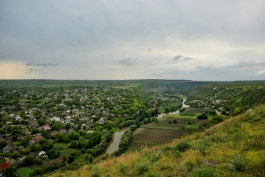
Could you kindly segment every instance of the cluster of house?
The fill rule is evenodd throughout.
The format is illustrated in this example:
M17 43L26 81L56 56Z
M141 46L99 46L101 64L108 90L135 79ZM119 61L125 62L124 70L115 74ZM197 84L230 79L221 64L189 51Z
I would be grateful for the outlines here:
M93 132L93 128L91 131L91 126L96 124L100 125L104 125L109 117L125 117L131 114L131 110L125 108L119 103L133 101L127 99L133 94L128 90L118 89L110 87L101 87L93 86L88 88L76 89L71 88L67 89L58 88L26 89L6 90L4 94L0 96L0 101L5 102L9 102L10 104L0 104L0 114L2 114L3 126L2 128L7 129L9 126L18 126L22 128L22 134L31 136L33 138L28 142L28 146L38 143L38 141L44 137L40 134L32 135L31 132L34 129L38 129L46 131L51 135L56 132L65 133L74 131L77 126L77 120L82 123L82 128L88 130L88 132ZM7 146L2 149L2 153L18 151L19 153L19 148L13 143L9 133L1 140L8 141ZM25 156L21 155L16 159L9 159L9 163L12 165L22 164L24 160ZM63 125L70 124L70 128L67 130L64 128L57 130L52 130L52 124L56 123ZM46 158L48 157L44 151L40 151L34 155ZM40 126L38 120L45 120L45 124ZM14 121L20 122L25 121L28 123L17 123L14 125ZM19 100L18 102L13 100Z
M188 101L188 104L192 105L194 107L198 107L208 109L216 108L216 107L221 110L222 110L224 106L224 102L225 104L226 100L216 100L212 98L209 98L209 100L192 100Z

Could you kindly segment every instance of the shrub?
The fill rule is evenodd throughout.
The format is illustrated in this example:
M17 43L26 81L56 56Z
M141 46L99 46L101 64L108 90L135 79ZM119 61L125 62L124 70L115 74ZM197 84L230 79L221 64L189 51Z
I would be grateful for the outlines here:
M124 174L129 170L128 167L122 164L119 166L119 172Z
M181 156L181 152L178 150L177 149L174 153L175 158L180 158Z
M194 165L195 164L190 161L188 161L185 163L185 167L186 166L188 171L191 171L193 169Z
M165 146L161 148L160 151L162 152L166 152L172 150L172 147L168 146Z
M205 152L207 148L205 145L206 144L200 144L198 147L198 149L203 156L205 155Z
M156 173L157 174L151 173L147 173L143 176L146 177L160 177L162 175L160 175Z
M135 166L136 171L137 169L137 173L141 175L148 171L148 167L149 168L147 163L136 163Z
M182 152L183 152L190 148L190 146L187 141L183 141L179 142L176 146L177 150L181 151Z
M100 177L100 171L98 167L94 166L93 166L91 170L92 170L92 177Z
M249 123L253 123L258 122L263 119L260 119L262 118L257 117L255 118L254 118L250 120L249 119Z
M187 109L185 108L183 108L179 110L179 112L183 112Z
M38 168L34 169L30 174L30 177L41 175L42 175L46 172L44 170L40 168Z
M205 114L200 114L202 115L197 116L197 119L207 119L209 117Z
M194 177L216 177L218 176L217 172L213 169L209 167L203 167L205 168L197 169L196 169L193 171L191 176Z
M242 170L244 167L243 158L238 154L237 153L234 157L232 162L234 166L236 171L242 171Z
M161 158L161 153L159 152L155 152L157 153L152 154L151 158L151 162L155 162Z
M265 170L265 157L263 157L260 162L260 163L262 170Z

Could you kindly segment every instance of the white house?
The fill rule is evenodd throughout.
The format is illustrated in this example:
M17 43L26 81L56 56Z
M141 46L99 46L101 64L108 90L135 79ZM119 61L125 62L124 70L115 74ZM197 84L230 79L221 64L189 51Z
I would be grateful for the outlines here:
M52 119L51 117L51 121L53 121L60 122L60 118L58 117L53 117Z

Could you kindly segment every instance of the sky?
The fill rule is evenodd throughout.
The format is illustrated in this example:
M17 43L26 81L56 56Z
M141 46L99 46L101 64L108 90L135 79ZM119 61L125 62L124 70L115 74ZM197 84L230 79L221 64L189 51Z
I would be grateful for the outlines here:
M194 1L188 0L66 0L0 0L0 79L54 79L109 80L132 79L174 79L230 81L235 80L265 80L265 0L198 0Z

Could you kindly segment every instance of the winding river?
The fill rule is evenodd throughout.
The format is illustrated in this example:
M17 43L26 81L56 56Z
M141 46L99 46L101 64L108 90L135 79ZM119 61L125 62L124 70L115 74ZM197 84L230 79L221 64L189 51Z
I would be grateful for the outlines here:
M110 141L105 154L109 154L110 155L115 151L119 149L119 144L121 140L121 137L128 128L124 128L120 130L119 131L114 133L113 135L113 139Z
M121 137L128 128L124 128L120 130L119 131L114 133L113 138L109 143L106 151L104 154L108 154L110 155L115 151L119 149L119 144L121 140ZM180 108L184 108L189 107L189 106L185 104L186 100L187 99L183 99L182 103L182 107ZM160 113L162 114L158 114L157 118L159 119L164 117L164 116L168 114L165 113ZM179 110L176 111L168 113L169 114L178 114L179 112Z

